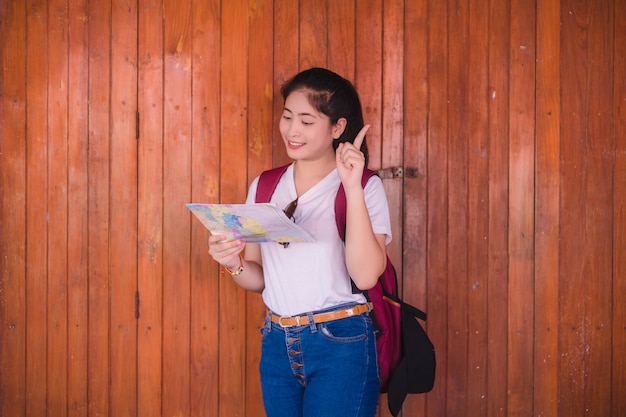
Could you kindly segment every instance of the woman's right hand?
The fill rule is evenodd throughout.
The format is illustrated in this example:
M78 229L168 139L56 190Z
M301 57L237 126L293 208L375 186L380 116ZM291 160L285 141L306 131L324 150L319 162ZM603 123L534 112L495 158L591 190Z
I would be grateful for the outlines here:
M210 256L217 262L223 266L231 270L237 269L240 264L239 254L245 247L245 242L237 239L228 241L224 240L228 237L222 235L211 235L208 240L209 252Z

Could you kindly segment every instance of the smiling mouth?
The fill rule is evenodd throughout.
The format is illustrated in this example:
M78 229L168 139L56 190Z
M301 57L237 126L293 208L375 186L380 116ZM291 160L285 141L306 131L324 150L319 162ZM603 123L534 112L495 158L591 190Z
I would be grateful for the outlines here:
M298 148L304 146L304 143L289 141L288 142L289 146L293 148Z

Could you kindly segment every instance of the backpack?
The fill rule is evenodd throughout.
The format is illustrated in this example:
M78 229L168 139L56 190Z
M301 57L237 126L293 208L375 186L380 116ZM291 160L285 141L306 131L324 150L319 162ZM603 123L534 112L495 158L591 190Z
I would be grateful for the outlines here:
M354 292L362 292L375 308L370 312L376 331L376 337L381 393L388 392L388 406L393 416L397 416L407 393L424 393L433 390L436 364L434 347L417 319L426 320L426 313L402 301L399 297L396 270L387 256L386 268L374 287L366 291L361 291L352 283ZM283 166L265 171L260 175L255 198L256 203L268 203L280 179L290 164ZM341 239L345 241L346 213L346 196L342 185L340 185L335 199L335 216L338 233ZM364 169L362 180L363 188L372 176L377 174L374 170Z

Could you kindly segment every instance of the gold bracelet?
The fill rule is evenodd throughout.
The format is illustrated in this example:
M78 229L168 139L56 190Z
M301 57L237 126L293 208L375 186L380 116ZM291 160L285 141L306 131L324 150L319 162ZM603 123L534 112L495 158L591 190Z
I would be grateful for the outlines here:
M241 255L241 254L238 255L240 263L237 269L234 270L234 271L229 268L226 266L223 267L233 276L238 275L242 273L244 268L243 267L243 259Z

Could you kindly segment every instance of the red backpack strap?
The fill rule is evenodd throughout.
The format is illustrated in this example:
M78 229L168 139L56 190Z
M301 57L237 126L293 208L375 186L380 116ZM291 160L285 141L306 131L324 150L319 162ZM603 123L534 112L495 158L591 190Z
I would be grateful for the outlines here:
M346 199L344 187L341 183L336 195L335 204L335 215L337 228L340 238L345 242L346 216ZM366 168L363 172L362 181L362 187L365 188L365 186L371 177L375 175L378 175L377 172Z
M291 164L285 165L265 171L261 173L258 183L255 198L255 203L266 203L270 202L271 197L275 190L280 179L284 173Z

